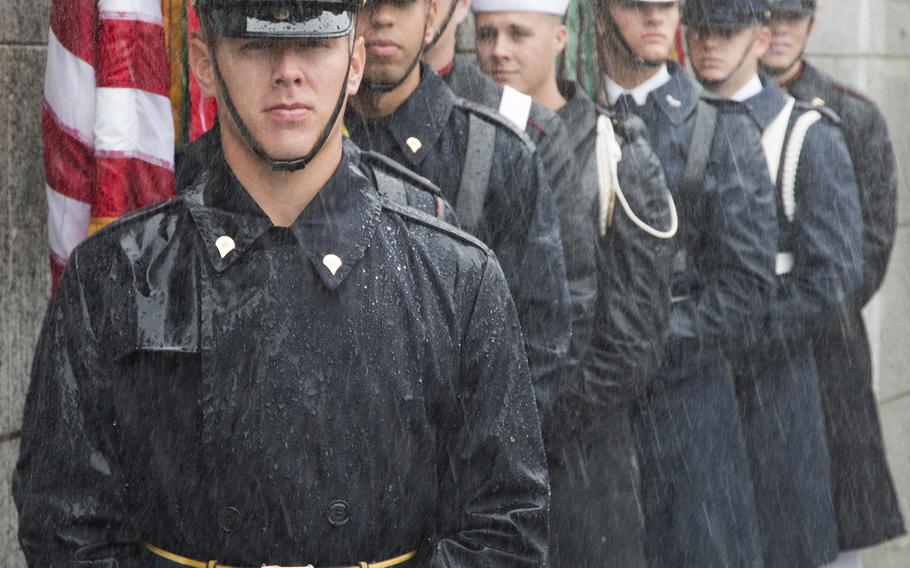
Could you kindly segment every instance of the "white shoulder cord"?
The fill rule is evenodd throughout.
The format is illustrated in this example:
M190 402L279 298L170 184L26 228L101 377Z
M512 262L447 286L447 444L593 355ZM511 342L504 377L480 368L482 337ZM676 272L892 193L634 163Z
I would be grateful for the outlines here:
M792 222L796 211L795 184L802 148L809 129L822 118L820 112L812 110L807 112L798 118L793 128L788 142L781 174L782 176L781 182L782 200L785 217Z
M671 239L676 235L678 228L678 213L672 196L668 190L667 195L671 218L671 228L666 231L660 231L648 225L633 212L620 186L618 178L618 164L622 158L622 151L616 139L614 130L610 118L600 113L597 124L596 156L599 191L599 224L601 237L606 234L608 227L612 226L616 198L618 197L621 204L628 217L644 232L658 239Z

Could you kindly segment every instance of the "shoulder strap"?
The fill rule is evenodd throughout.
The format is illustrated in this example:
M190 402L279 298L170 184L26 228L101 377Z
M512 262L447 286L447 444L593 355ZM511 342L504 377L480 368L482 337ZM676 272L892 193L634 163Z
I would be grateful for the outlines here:
M700 198L704 183L704 178L716 131L718 110L715 106L700 99L697 108L693 135L689 148L689 152L680 188L680 200L678 232L684 240L687 233L687 212L700 209L695 205ZM684 247L678 245L676 255L673 262L673 272L685 272L688 267L688 255Z
M487 194L493 159L493 152L496 135L496 127L491 123L481 118L474 113L470 113L467 146L460 186L455 208L460 227L471 234L478 235L482 218L483 208Z
M778 181L778 175L781 157L783 152L783 148L786 142L790 118L795 105L795 98L788 96L784 107L771 123L767 126L762 134L762 144L768 167L770 177L772 182L776 185Z
M387 173L380 168L373 168L373 173L376 180L378 191L396 203L407 206L408 204L407 190L404 181Z

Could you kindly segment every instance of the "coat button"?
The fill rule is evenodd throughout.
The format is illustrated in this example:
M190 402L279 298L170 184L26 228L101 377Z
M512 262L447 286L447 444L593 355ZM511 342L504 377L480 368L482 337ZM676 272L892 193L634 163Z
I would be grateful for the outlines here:
M231 533L236 532L240 527L242 520L242 514L236 507L225 507L218 512L218 523L220 527L224 532Z
M349 506L345 501L337 500L329 504L326 514L328 520L330 524L336 527L340 527L345 525L350 521Z

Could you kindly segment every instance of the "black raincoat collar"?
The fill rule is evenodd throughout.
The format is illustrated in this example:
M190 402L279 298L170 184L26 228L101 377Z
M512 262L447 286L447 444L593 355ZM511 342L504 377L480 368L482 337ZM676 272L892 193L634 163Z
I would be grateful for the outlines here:
M558 88L566 103L557 113L570 128L575 128L581 125L592 121L592 113L595 109L595 105L593 101L584 90L579 88L576 82L567 80L558 80Z
M294 236L327 287L334 290L338 287L364 254L372 239L378 224L381 208L378 196L371 184L356 166L349 149L345 148L340 164L333 175L313 200L288 229ZM213 267L219 273L226 270L243 256L259 238L275 226L231 172L218 147L219 157L212 161L212 165L184 195ZM219 249L218 242L225 236L229 239L227 247ZM340 266L336 265L330 255L340 260Z
M761 77L763 88L761 92L743 101L749 112L758 124L759 128L763 131L769 126L780 113L786 103L786 95L774 82L769 80L765 77Z
M407 100L391 116L372 119L363 119L350 106L346 116L346 124L350 131L353 139L361 139L362 130L367 130L368 136L378 132L389 132L411 168L415 168L422 162L443 132L458 98L439 76L427 65L422 62L420 84Z
M678 125L684 123L689 116L695 111L702 93L702 88L696 83L692 77L677 64L670 62L667 67L672 79L660 87L651 92L648 96L654 103L669 119L672 123Z

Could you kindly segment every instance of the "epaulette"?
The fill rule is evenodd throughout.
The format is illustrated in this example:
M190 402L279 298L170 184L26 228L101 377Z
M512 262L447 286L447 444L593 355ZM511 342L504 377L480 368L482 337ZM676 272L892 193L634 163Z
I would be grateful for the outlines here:
M492 123L498 127L506 130L521 139L524 143L533 147L533 143L527 133L519 128L512 122L503 116L497 111L488 107L460 97L456 97L456 106L478 116L487 121Z
M443 233L464 243L476 247L486 254L490 254L491 252L488 246L475 237L452 225L427 214L415 208L403 205L394 201L386 196L379 194L380 202L384 208L394 212L400 216L424 226Z
M876 106L875 102L871 100L868 96L847 86L842 83L833 80L832 85L834 89L870 105Z
M841 120L838 114L831 108L825 105L824 101L818 98L817 98L810 102L802 101L797 101L794 107L802 112L813 111L813 110L818 112L825 118L837 125L841 125Z
M442 191L438 186L428 179L414 172L398 162L380 153L370 150L362 150L361 159L371 167L378 168L391 175L400 178L417 187L433 194L442 197Z

